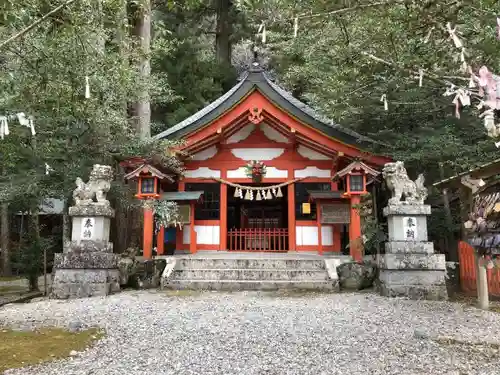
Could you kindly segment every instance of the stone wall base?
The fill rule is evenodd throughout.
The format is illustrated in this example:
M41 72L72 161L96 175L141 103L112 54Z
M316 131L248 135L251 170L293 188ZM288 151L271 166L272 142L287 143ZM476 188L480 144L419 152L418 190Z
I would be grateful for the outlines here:
M56 269L53 278L51 289L50 298L62 299L79 298L83 298L95 296L106 296L120 291L119 277L120 278L118 269Z
M379 282L378 289L382 296L391 297L406 297L415 300L448 300L448 294L446 284L435 285L402 285L388 284L383 282Z

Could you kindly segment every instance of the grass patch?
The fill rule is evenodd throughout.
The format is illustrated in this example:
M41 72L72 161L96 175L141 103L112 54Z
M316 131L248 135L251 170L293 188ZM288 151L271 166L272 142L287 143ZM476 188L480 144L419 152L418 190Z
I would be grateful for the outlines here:
M28 289L28 288L23 286L15 285L1 286L0 284L0 295L3 294L18 293L22 292L26 292Z
M15 281L23 279L23 277L19 276L0 276L0 282L6 282Z
M72 350L81 351L90 346L93 342L102 338L104 334L100 329L91 329L74 333L61 329L51 328L34 331L22 331L0 330L0 373L3 373L6 369L19 368L34 365L53 360L68 357Z

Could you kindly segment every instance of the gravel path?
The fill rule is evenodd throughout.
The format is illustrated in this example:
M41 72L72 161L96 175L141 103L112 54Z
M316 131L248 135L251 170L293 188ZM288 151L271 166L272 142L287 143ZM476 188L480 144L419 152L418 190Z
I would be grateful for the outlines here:
M173 296L156 292L127 292L106 298L66 301L42 301L21 305L8 305L0 310L0 324L28 327L47 325L65 326L79 322L87 326L101 326L107 330L108 336L94 347L72 358L27 369L7 371L8 374L87 375L215 374L262 375L310 374L417 375L500 374L500 357L498 350L489 345L442 344L432 339L445 336L461 341L500 343L500 315L450 303L409 301L401 299L387 299L369 294L326 294L299 296L281 296L248 292L226 294L209 292L184 296Z

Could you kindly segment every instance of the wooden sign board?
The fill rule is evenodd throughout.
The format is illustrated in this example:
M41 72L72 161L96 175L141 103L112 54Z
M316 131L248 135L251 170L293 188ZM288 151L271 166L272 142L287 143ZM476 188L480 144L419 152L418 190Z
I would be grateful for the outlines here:
M311 204L309 203L302 203L302 214L311 214Z
M181 220L182 224L190 224L190 218L191 208L189 204L182 204L178 206L179 208L179 213L181 217Z
M321 204L321 224L350 224L350 211L351 211L349 203L331 203L327 204Z

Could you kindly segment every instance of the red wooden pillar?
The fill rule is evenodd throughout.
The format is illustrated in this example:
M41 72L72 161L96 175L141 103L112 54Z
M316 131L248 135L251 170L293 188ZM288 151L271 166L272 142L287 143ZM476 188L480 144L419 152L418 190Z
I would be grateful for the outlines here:
M321 206L319 201L316 201L316 214L317 218L318 238L318 246L319 254L322 255L323 253L322 237L321 224Z
M220 187L220 242L219 251L227 251L227 185L221 182ZM225 172L221 175L223 175L225 179Z
M295 187L293 183L288 185L287 197L288 201L288 221L289 243L289 248L288 250L292 251L296 251L296 229L295 206ZM293 168L290 175L290 169L288 175L293 177Z
M350 249L350 254L354 260L358 261L362 261L361 254L361 245L362 247L361 238L361 220L357 209L352 206L358 205L360 202L360 196L354 194L351 198L350 223L349 231Z
M190 253L192 254L196 253L197 239L195 228L195 201L191 202L190 203Z
M158 232L157 237L157 255L163 255L164 253L164 240L165 228L162 226L161 226Z
M176 232L176 249L183 250L185 250L183 242L183 231L184 226L181 226L181 228L177 227ZM178 187L178 191L181 192L181 191L185 191L185 185L184 181L179 181Z
M147 259L152 259L153 235L153 209L149 207L145 207L143 212L144 216L143 233L143 256Z
M335 252L341 252L341 231L342 225L335 225L332 227L333 231L333 247Z

